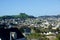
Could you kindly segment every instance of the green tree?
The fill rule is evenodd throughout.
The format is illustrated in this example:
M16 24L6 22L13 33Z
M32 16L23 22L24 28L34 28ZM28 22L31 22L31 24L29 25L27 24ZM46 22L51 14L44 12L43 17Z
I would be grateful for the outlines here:
M24 13L20 13L19 17L22 19L24 19L28 18L28 15Z
M57 37L58 40L60 40L60 34L58 34Z

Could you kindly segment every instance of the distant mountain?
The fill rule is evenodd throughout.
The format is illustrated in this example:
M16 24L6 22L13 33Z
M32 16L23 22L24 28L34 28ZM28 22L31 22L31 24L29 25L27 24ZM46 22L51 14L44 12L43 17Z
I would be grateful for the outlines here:
M0 19L9 19L18 18L23 19L32 18L36 18L36 17L28 15L24 13L20 13L19 15L9 15L1 16Z
M60 18L60 15L53 15L49 16L51 15L48 15L44 16L40 16L37 18Z

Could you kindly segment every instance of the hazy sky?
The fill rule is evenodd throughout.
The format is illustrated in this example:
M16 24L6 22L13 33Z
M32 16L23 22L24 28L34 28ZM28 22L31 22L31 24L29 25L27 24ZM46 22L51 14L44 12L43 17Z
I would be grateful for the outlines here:
M22 12L23 13L27 13L25 14L36 16L49 15L56 15L60 14L60 0L0 0L0 16L5 15L16 15Z

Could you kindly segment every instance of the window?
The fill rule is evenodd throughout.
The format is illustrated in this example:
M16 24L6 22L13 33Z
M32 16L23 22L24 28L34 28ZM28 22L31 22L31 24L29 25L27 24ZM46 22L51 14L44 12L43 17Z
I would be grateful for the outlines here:
M16 39L17 37L17 33L15 32L10 32L10 39Z

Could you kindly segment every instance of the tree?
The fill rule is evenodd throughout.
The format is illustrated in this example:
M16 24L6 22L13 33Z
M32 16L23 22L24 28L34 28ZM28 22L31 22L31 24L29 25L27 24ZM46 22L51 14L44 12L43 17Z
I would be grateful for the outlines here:
M24 13L20 13L19 17L22 19L27 19L28 17L28 15Z
M35 18L37 17L31 16L28 17L31 18Z
M50 32L51 30L52 32L52 25L50 24L48 28Z
M60 34L57 35L58 40L60 40Z

